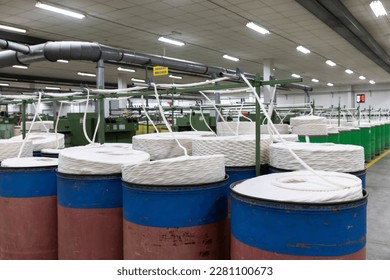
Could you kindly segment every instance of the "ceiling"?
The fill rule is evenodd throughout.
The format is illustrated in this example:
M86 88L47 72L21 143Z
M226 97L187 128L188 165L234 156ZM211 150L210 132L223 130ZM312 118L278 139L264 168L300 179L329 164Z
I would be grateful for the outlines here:
M37 43L41 41L56 40L94 41L103 44L144 53L163 55L231 69L239 68L248 73L263 73L263 59L273 59L276 79L289 79L292 73L300 74L304 79L303 83L312 86L323 86L330 82L336 85L365 85L371 79L377 83L387 83L390 77L388 73L354 47L326 24L294 0L110 0L81 0L41 1L80 11L87 15L85 19L79 20L35 8L35 1L23 0L0 0L0 24L7 24L27 29L29 38L4 32L0 32L0 38L16 41ZM85 81L94 82L94 78L80 77L76 73L80 71L94 73L96 65L92 62L72 61L68 64L47 62L32 63L27 71L10 67L0 68L0 82L21 76L25 78L29 76L48 78L62 80L62 85L71 80L77 84ZM369 6L370 0L345 0L341 1L388 54L390 54L390 22L388 17L376 18ZM117 65L106 64L105 75L105 82L115 84L118 78ZM244 25L249 21L254 21L270 30L270 34L262 35L249 29ZM184 47L169 45L157 40L160 34L187 43ZM129 73L127 77L145 78L145 70L138 68L136 73ZM297 45L302 45L311 50L310 55L304 55L296 50ZM239 58L240 62L234 62L221 58L225 53ZM338 65L332 68L324 63L328 58ZM181 82L199 80L204 78L185 77ZM171 82L169 77L156 78L157 82ZM390 1L382 1L385 7L390 12ZM350 76L343 71L348 68L356 72ZM29 85L30 87L41 87L43 83ZM360 74L368 78L363 81L358 79ZM319 79L320 83L312 83L311 78Z

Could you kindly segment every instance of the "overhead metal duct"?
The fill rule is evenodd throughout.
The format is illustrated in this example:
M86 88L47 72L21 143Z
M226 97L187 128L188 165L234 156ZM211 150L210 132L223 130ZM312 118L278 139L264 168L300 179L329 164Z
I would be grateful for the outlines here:
M380 45L358 21L344 5L341 1L337 0L295 0L300 4L335 31L357 49L387 72L390 73L390 57Z
M24 53L26 53L26 54L30 52L30 50L29 46L13 42L8 40L0 39L0 48L5 49L7 49L12 50Z

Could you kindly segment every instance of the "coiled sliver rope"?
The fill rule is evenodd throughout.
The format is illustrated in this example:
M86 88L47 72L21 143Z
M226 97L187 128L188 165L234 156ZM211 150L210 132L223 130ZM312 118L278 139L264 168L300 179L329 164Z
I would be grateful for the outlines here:
M190 109L189 121L191 129L194 131L199 131L193 127L192 122L192 117L193 111L194 110Z
M225 165L229 167L250 166L256 166L255 157L256 146L255 135L249 135L247 136L225 136L192 138L192 155L197 156L212 155L221 154L225 156ZM262 134L260 147L261 149L261 164L269 164L269 147L272 142L270 136Z
M154 128L155 132L158 133L159 133L159 131L152 120L147 112L147 111L144 104L144 98L142 94L141 99L141 106L145 114L145 115Z
M1 167L8 168L20 168L39 167L50 167L57 166L58 164L58 159L54 158L40 157L26 157L24 158L13 158L5 159L5 160L1 162Z
M237 136L235 131L232 129L236 129L238 123L234 122L217 122L217 135L220 136ZM238 131L238 135L255 135L256 127L256 126L255 122L241 122Z
M358 199L362 197L362 191L360 179L352 175L344 173L320 171L315 171L323 178L327 178L327 180L318 180L318 176L309 171L297 171L285 173L277 173L256 177L245 181L235 186L234 191L251 197L277 201L285 201L301 203L327 203L347 201ZM340 183L337 186L329 182L334 180Z
M123 181L136 184L157 185L183 185L204 184L216 182L223 180L225 176L224 157L223 155L213 155L211 156L184 156L173 158L147 162L143 162L132 164L125 164L122 168L122 177Z
M140 162L149 161L150 157L147 153L140 151L133 150L131 144L114 143L116 144L105 144L101 145L97 144L67 148L62 150L59 155L59 160L58 171L62 173L71 174L89 174L100 175L119 174L121 171L121 166L124 164L136 163Z
M32 141L33 149L34 152L38 152L46 148L56 149L58 146L59 150L60 148L64 148L64 142L65 144L64 138L64 134L56 133L58 134L52 133L38 132L34 132L27 135L26 136L25 140L28 141ZM23 140L22 135L18 135L11 138L9 139L12 140ZM18 157L20 157L19 154ZM22 146L21 149L22 151Z
M325 117L315 116L302 116L298 117L292 118L290 120L290 124L292 128L292 133L293 133L304 136L306 135L309 136L317 136L328 135L327 127L327 121Z
M212 84L229 79L228 77L221 77L223 78L219 78L196 83L184 84L158 84L159 87L164 88L170 88L174 87L179 89L186 88L195 87L210 84Z
M335 144L331 143L310 143L292 142L287 144L291 150L292 150L304 161L313 168L317 170L341 172L357 172L365 169L364 160L364 148L360 146ZM270 146L270 165L277 168L287 170L298 170L302 168L300 164L295 160L284 145L280 143L275 143Z
M18 156L20 150L23 143L23 140L10 139L0 139L0 161L2 161L8 158L13 158ZM32 157L33 153L33 146L32 141L26 141L20 157Z
M207 122L204 116L202 107L200 104L200 113L203 120L206 126L210 132L212 132L216 137L216 134L211 128Z
M333 185L343 188L344 187L340 184L330 179L323 176L318 172L313 169L297 156L290 148L285 141L281 138L280 137L281 142L288 150L295 159L306 169L320 178L324 181ZM279 136L279 133L275 127L270 117L264 107L259 96L256 91L256 90L250 83L242 73L241 77L245 82L252 90L257 101L258 102L263 113L274 132Z
M100 114L99 112L98 120L93 136L92 141L89 137L86 130L86 120L88 108L90 95L90 91L87 87L86 89L87 93L87 97L86 102L85 109L83 117L83 132L86 139L90 144L93 144L95 141L95 137L96 139L97 132L99 128L100 120Z

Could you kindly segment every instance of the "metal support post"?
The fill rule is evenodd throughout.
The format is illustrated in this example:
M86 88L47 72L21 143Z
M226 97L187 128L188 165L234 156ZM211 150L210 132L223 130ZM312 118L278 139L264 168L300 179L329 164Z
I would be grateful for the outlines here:
M104 101L104 97L102 94L98 100L98 105L97 103L99 114L100 112L100 119L98 133L99 144L104 144L105 140L105 118ZM97 75L96 82L97 89L104 89L105 84L104 69L104 61L101 59L97 62L96 67L96 71ZM86 110L88 109L87 107Z
M22 108L22 138L25 139L26 135L26 110L27 102L26 100L22 100L22 106L21 104Z
M255 152L256 166L256 176L262 175L261 174L261 155L260 151L261 145L260 147L261 128L260 105L257 101L256 104L256 118L255 116L256 122L256 126L255 133L256 133L255 137L256 141L255 145L256 149L255 148L256 154ZM260 98L261 90L260 75L258 74L255 79L255 83L254 85L259 96Z

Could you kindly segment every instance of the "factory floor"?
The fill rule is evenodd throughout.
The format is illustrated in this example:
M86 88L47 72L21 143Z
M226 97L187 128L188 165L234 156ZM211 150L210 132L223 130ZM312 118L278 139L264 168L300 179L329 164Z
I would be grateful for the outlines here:
M390 260L390 150L386 151L382 156L382 158L374 159L374 162L370 162L367 166L368 167L366 176L367 184L367 190L369 194L368 200L367 219L367 260Z

